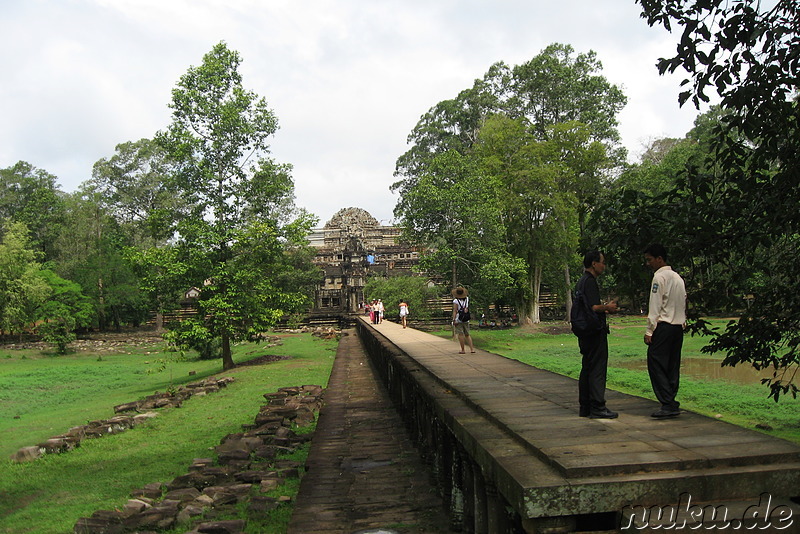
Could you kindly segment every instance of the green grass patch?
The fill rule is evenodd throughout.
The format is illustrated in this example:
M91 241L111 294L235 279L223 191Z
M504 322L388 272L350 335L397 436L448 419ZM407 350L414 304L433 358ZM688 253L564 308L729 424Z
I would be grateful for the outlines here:
M678 398L683 408L730 422L757 431L756 424L767 425L772 428L769 434L800 443L800 400L782 396L778 404L768 397L768 388L760 384L759 376L753 370L752 381L731 381L719 378L689 376L683 371ZM570 333L552 335L523 327L497 330L472 328L472 332L476 347L520 361L533 366L577 379L580 373L581 359L575 336ZM655 400L646 368L646 347L643 342L646 318L629 316L610 318L608 388L618 391ZM685 364L689 359L707 360L709 369L719 365L723 356L703 354L700 349L708 342L707 338L686 335L681 358ZM714 319L711 324L722 328L728 319ZM444 337L451 337L451 331L445 330L436 333Z
M132 490L154 482L168 482L187 471L194 458L213 457L213 449L226 434L241 431L241 426L252 422L264 400L262 395L282 387L309 384L327 385L337 345L335 341L324 341L306 334L283 336L284 346L266 348L262 345L245 344L235 347L234 360L238 363L267 354L287 355L290 359L264 365L244 366L222 373L220 360L171 362L160 374L146 372L155 359L167 355L133 351L129 354L103 355L100 362L96 353L54 357L0 358L0 381L4 386L0 432L3 436L0 476L0 532L45 534L70 532L78 518L91 515L97 509L112 509L124 504ZM188 399L181 408L162 410L157 418L121 434L82 442L81 447L63 455L49 455L28 464L15 464L6 458L21 446L32 445L86 421L112 417L114 405L135 400L171 386L198 380L213 374L235 377L236 381L214 394Z

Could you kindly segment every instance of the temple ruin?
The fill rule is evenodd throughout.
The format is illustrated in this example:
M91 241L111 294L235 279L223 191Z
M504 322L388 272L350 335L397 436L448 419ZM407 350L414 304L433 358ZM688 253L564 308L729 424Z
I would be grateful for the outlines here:
M382 226L371 214L360 208L352 207L341 209L321 228L315 229L309 237L310 244L318 249L314 262L323 272L324 277L316 291L312 315L343 315L360 312L364 299L363 288L370 276L388 276L409 275L419 260L419 248L399 243L401 229L393 226Z

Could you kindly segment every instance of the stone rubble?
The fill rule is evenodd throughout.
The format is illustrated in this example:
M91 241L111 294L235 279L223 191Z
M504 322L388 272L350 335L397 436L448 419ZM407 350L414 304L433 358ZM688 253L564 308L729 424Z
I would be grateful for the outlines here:
M246 526L246 520L223 520L218 518L234 515L239 508L246 507L248 515L262 515L292 500L285 496L274 498L263 494L278 488L286 479L299 477L302 465L293 461L276 459L278 454L292 452L310 439L310 435L297 435L292 429L293 425L303 426L313 422L322 404L323 387L314 385L282 388L277 392L265 394L268 404L261 407L252 424L245 425L242 432L225 436L215 450L217 458L196 458L188 469L188 473L177 477L167 484L153 483L133 491L128 502L120 509L95 511L91 517L79 519L72 530L76 534L118 534L129 533L150 534L158 531L186 527L186 534L241 534Z
M80 446L81 441L88 438L96 438L119 433L134 427L143 422L158 415L153 410L170 407L180 407L183 401L195 395L204 395L218 391L235 380L232 376L231 377L211 378L179 387L175 392L156 393L138 401L122 404L114 407L114 413L120 414L109 419L92 421L86 424L69 429L66 433L52 437L34 446L23 447L9 457L14 462L20 463L36 460L45 454L66 453ZM136 415L125 415L124 412L136 412Z

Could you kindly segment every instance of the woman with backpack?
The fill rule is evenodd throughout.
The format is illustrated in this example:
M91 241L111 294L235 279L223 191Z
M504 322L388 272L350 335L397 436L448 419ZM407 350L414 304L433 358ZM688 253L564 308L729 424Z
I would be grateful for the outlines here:
M454 298L453 303L452 322L454 329L454 333L458 335L461 350L459 354L465 354L465 342L470 348L470 353L475 353L475 351L469 329L469 322L470 316L468 291L464 288L460 286L452 290L451 294Z

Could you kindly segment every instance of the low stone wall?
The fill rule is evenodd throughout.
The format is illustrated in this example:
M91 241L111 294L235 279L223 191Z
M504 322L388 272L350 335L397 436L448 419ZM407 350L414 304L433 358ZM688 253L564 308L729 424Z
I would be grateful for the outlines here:
M142 400L123 404L114 407L114 413L121 414L109 419L93 421L83 425L71 428L67 432L50 438L34 446L23 447L10 456L11 460L18 463L32 461L45 454L62 453L68 452L79 446L84 439L101 437L119 433L134 427L142 422L157 416L157 413L151 410L170 407L178 407L187 399L196 395L204 395L218 391L235 380L232 376L220 378L208 378L204 380L182 386L173 392L157 393L149 396ZM127 412L136 412L136 415L123 415Z
M270 497L263 494L276 489L288 478L299 477L302 466L296 462L276 459L279 454L291 452L310 439L311 435L297 435L292 429L293 425L303 426L313 422L322 404L323 387L314 385L299 387L281 388L278 392L265 394L268 404L261 407L252 424L245 425L242 432L226 436L215 449L217 459L205 458L194 459L186 474L177 477L167 484L153 483L132 492L129 500L121 509L96 511L91 517L79 519L72 531L76 534L120 534L130 532L153 532L183 526L191 529L188 533L240 534L245 530L246 520L218 520L245 508L248 514L262 514L292 500L288 497Z

